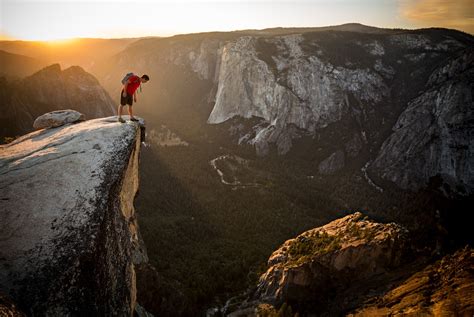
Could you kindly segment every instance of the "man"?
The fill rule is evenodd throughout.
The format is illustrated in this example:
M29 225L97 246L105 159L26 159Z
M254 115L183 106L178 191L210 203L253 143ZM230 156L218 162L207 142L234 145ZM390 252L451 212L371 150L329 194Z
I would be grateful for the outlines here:
M128 105L128 112L130 116L130 121L139 121L133 115L132 107L133 101L137 102L136 91L141 84L141 83L145 83L149 81L149 75L142 75L142 78L135 75L131 75L125 83L121 92L121 99L120 104L118 108L118 121L125 124L125 120L121 118L122 110L122 106Z

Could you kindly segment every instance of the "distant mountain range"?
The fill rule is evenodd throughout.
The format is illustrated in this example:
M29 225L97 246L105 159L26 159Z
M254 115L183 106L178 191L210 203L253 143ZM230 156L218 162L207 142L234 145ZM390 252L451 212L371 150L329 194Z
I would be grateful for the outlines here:
M97 62L107 58L125 49L127 45L137 40L133 38L119 39L89 39L85 38L63 42L53 43L34 41L0 41L0 49L9 53L27 56L41 61L43 67L59 62L64 69L70 66L79 65L87 70ZM6 63L13 66L13 60L8 60ZM11 70L15 72L15 67Z
M0 77L13 78L22 78L26 76L30 75L44 67L45 63L37 59L26 56L15 54L0 50Z

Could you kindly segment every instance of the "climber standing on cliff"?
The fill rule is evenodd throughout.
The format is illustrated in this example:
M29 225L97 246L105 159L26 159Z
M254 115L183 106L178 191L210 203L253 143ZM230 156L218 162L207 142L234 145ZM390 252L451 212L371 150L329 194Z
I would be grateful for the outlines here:
M133 101L137 102L137 97L136 92L139 87L141 87L141 84L149 81L149 76L144 74L140 77L132 73L128 73L122 81L123 87L121 93L121 97L120 104L118 108L118 121L125 124L125 120L121 118L122 110L122 106L128 105L128 112L130 116L130 121L139 121L133 115L132 107Z

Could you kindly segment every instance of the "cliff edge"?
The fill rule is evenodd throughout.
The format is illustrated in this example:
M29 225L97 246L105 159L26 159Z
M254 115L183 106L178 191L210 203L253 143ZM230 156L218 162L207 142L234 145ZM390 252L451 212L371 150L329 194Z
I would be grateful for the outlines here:
M0 291L7 293L26 314L33 315L132 315L136 304L136 286L134 265L147 260L146 252L141 245L133 202L139 185L138 172L141 126L130 122L126 124L117 123L113 116L38 131L26 135L9 144L0 147L0 211L2 220L0 224Z

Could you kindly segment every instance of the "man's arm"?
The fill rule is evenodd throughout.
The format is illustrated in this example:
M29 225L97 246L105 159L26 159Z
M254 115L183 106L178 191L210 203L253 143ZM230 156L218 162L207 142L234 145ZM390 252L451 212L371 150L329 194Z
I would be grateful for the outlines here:
M134 95L134 102L137 102L137 97L136 99L137 94L135 90Z

